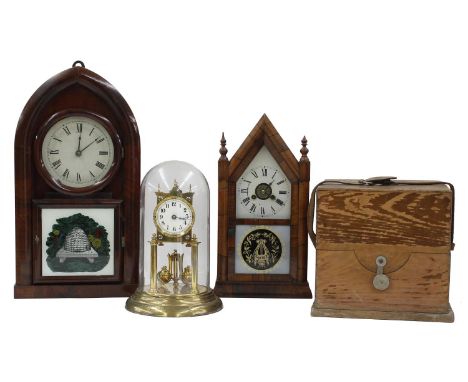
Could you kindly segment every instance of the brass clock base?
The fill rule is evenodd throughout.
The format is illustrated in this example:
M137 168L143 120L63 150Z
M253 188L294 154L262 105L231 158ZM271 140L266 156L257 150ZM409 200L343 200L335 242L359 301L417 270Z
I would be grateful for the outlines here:
M191 317L210 314L220 311L223 307L221 300L215 295L211 289L203 286L199 286L199 293L195 294L152 294L144 291L138 290L126 301L126 309L134 313L153 316L164 317Z

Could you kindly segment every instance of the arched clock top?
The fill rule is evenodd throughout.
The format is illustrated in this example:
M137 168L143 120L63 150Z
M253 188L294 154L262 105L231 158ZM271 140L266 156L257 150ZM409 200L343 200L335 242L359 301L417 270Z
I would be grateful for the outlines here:
M122 95L106 80L77 61L69 68L52 77L40 86L28 100L19 119L15 136L16 259L16 275L15 298L44 297L84 297L127 296L135 290L138 280L139 207L140 171L140 139L135 117ZM80 227L78 240L81 247L91 245L89 263L74 265L82 260L69 248L61 248L66 233ZM110 258L105 264L102 258L96 259L93 254L101 250L107 236ZM46 244L55 248L61 257L56 259L44 250ZM96 270L102 265L102 272Z
M71 107L92 110L100 114L111 114L111 122L117 125L118 129L132 140L132 143L137 142L139 147L139 134L135 118L128 104L122 96L107 80L83 66L74 66L55 75L40 86L29 99L22 112L17 126L15 138L15 146L19 146L37 132L38 124L44 123L47 118L59 111L65 110ZM118 124L112 119L117 119Z

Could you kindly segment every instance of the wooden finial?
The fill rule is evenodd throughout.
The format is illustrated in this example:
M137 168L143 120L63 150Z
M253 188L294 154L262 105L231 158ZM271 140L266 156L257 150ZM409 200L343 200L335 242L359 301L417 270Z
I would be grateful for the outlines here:
M309 151L307 147L307 140L305 136L304 136L301 142L302 143L302 147L300 151L302 155L301 159L299 160L304 161L308 161L308 159L307 155Z
M226 155L228 151L225 146L226 146L226 140L223 131L222 135L221 142L220 140L221 146L219 152L221 155L219 159L222 160L227 160L227 156Z

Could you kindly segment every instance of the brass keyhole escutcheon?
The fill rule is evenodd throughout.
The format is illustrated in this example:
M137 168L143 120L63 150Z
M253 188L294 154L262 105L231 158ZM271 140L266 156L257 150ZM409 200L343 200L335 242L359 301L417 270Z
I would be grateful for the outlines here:
M387 289L389 287L390 281L389 277L382 272L384 272L384 268L387 263L387 259L383 256L378 256L376 259L377 270L373 280L373 286L378 290L383 291Z

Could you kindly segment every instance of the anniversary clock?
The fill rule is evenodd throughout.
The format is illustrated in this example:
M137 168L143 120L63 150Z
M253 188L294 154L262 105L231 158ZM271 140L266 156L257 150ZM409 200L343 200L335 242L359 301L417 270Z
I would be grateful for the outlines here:
M51 78L34 93L24 108L19 121L15 138L16 249L16 277L15 298L50 297L89 297L128 296L136 289L138 278L138 226L140 161L140 145L137 125L128 104L116 89L104 79L86 68L82 62L76 61L72 67Z
M138 290L127 300L126 308L133 313L156 316L170 316L174 317L203 315L216 312L222 308L221 300L214 294L209 285L209 189L205 178L200 171L188 163L177 161L162 162L149 171L142 183L141 192L140 269L140 284Z
M310 169L306 138L302 140L301 158L298 162L265 114L260 120L230 161L227 157L226 141L223 134L221 141L220 157L218 162L219 180L218 221L218 269L215 293L220 296L233 297L259 297L312 298L307 279L307 211Z

